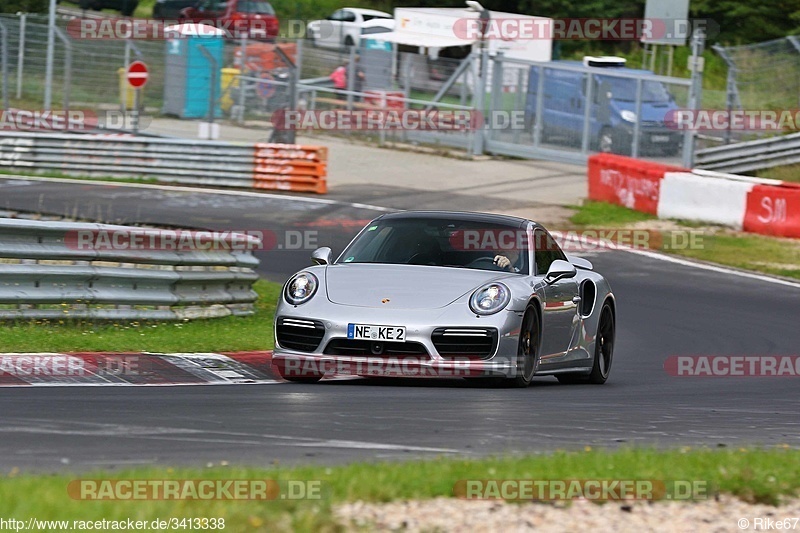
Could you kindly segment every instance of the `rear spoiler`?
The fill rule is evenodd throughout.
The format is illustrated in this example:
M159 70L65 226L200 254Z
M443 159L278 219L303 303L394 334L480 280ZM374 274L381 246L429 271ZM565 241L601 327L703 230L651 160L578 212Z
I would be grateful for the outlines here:
M593 264L586 259L567 254L566 253L568 261L576 267L586 270L593 270Z

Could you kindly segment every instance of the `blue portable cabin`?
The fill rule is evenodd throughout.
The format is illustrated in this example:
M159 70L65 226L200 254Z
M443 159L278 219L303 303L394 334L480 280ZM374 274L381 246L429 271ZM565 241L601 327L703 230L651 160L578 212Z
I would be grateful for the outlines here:
M224 31L208 26L196 24L180 24L166 29L175 32L176 37L168 39L166 43L166 73L164 86L163 113L184 118L206 118L209 114L209 102L211 95L212 71L214 80L215 117L221 117L222 113L219 102L221 93L221 71L223 64ZM203 52L203 48L213 57L216 63L215 68Z

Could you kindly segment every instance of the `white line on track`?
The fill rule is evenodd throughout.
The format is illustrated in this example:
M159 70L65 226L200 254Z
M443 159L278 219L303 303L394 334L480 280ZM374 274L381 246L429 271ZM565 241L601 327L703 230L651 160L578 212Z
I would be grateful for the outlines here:
M664 253L630 247L625 245L617 244L612 245L602 240L585 237L579 237L566 233L565 238L570 241L588 244L597 247L607 248L611 251L617 250L634 254L638 254L653 259L689 267L746 278L800 289L800 283L780 278L728 268L723 266L714 265L671 256ZM565 232L552 231L553 235L561 233L563 235ZM576 251L574 255L580 255L580 252Z

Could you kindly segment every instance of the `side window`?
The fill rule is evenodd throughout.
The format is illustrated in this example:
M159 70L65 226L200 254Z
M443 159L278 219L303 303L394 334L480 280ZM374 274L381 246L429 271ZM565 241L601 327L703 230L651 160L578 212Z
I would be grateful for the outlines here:
M344 10L343 11L341 20L345 22L355 22L356 20L356 14L352 12Z
M344 11L342 10L338 10L328 17L328 20L336 21L340 21L343 19L344 15Z
M566 258L553 238L547 233L540 229L536 229L534 233L534 243L535 249L534 258L536 265L536 275L544 275L548 270L553 261L560 259L564 260Z

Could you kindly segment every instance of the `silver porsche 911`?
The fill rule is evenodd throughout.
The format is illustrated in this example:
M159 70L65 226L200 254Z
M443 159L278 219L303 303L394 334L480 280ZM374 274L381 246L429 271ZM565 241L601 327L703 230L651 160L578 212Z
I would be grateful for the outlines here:
M607 380L613 359L616 307L610 285L587 260L566 255L543 226L517 217L475 213L407 211L383 215L368 223L334 261L330 248L320 248L311 255L315 265L296 273L285 283L275 317L275 348L272 361L281 375L289 381L314 382L326 375L458 377L491 379L493 383L525 388L535 376L553 375L561 382L602 384Z

